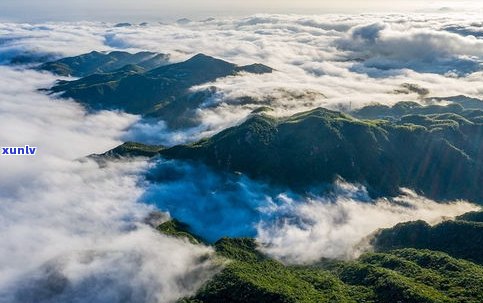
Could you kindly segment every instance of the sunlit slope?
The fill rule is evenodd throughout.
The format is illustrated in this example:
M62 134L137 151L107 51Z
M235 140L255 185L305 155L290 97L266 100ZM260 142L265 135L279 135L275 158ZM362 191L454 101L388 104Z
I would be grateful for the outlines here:
M483 135L482 110L464 110L459 113L434 113L407 115L394 119L362 120L342 113L319 108L286 118L279 119L263 114L253 115L240 125L223 131L212 137L188 146L179 146L161 151L162 156L172 158L198 160L218 169L234 172L242 172L253 178L288 186L297 190L304 190L333 181L340 176L348 181L365 184L373 195L397 195L403 186L431 198L441 200L465 199L479 203L483 202L483 160L483 151L481 144Z
M324 260L312 265L285 265L264 255L257 250L257 244L251 239L231 239L227 238L219 240L214 246L221 261L226 267L191 298L182 300L181 302L388 302L481 302L483 298L483 266L441 252L423 249L404 248L378 253L367 253L352 261L342 261ZM171 227L168 234L179 237L186 237L186 228L174 233ZM468 241L459 243L462 249L472 249L473 244ZM172 224L168 222L163 225L175 227L180 223ZM447 235L440 235L436 236L444 239ZM167 230L163 227L159 230Z
M373 244L377 250L382 251L407 247L422 249L428 249L442 251L459 258L463 258L483 265L483 219L482 221L483 212L472 212L459 217L454 221L448 221L432 226L423 221L401 223L392 228L381 230L373 242Z

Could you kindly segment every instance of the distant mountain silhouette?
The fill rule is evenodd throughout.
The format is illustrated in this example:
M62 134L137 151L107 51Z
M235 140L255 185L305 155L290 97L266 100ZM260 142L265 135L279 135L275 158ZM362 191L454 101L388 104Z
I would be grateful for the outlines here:
M56 93L61 93L61 97L73 99L93 109L120 109L132 114L153 114L162 115L162 109L188 93L188 89L196 85L214 81L219 78L236 75L241 72L260 74L273 72L271 68L261 64L241 66L205 55L199 54L186 61L159 67L148 71L138 70L133 67L122 69L106 74L96 74L74 81L59 81L50 91Z
M424 105L417 102L406 101L404 102L400 102L391 107L387 105L377 103L363 107L350 113L356 117L368 119L389 118L397 119L405 115L423 114L450 113L460 114L466 110L483 110L483 101L479 99L467 97L462 95L457 96L448 97L428 98L424 100L431 105ZM445 105L442 101L450 102L450 104Z
M65 58L55 61L45 63L38 67L39 70L49 71L61 76L66 76L83 77L99 73L109 73L114 72L128 65L135 65L144 70L149 70L164 65L168 64L169 55L150 52L141 52L134 54L126 52L116 51L108 53L93 51L93 52L78 56Z

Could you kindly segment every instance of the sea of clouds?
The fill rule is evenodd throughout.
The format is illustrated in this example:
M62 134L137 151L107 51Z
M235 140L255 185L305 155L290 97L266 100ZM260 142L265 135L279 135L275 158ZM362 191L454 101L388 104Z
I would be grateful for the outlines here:
M159 235L145 222L145 218L157 210L190 224L194 232L212 242L224 236L254 236L265 252L287 263L308 263L323 258L353 258L367 247L367 238L379 228L388 227L402 221L423 219L432 223L475 209L473 205L461 201L442 205L409 192L395 199L370 199L362 187L341 182L334 185L329 194L297 195L284 188L274 188L241 176L223 175L202 166L161 159L153 163L142 160L99 163L84 157L108 150L126 140L168 145L191 142L237 124L259 106L270 106L274 115L283 116L320 106L346 110L374 102L392 104L398 101L465 94L479 99L483 93L481 65L483 58L482 23L476 15L458 16L445 14L419 15L327 15L323 16L263 15L168 24L154 23L121 27L99 22L25 24L0 22L0 146L38 146L38 156L29 158L0 157L0 302L170 302L192 293L218 270L211 260L212 249ZM233 76L193 88L194 92L216 86L216 93L192 113L199 119L196 127L171 130L163 121L153 122L119 112L105 111L89 113L76 103L47 96L37 89L52 86L56 76L31 70L36 62L85 53L94 50L156 51L170 54L174 63L200 52L242 65L260 62L276 69L272 74ZM407 89L409 83L422 89Z
M286 115L320 106L336 109L352 109L374 102L393 104L398 101L417 100L421 98L418 92L401 89L408 83L417 85L428 92L426 97L445 97L462 94L479 98L483 92L481 65L483 55L481 22L478 14L453 14L369 15L334 15L312 16L284 15L259 15L243 18L225 18L167 24L152 22L147 24L118 27L113 24L93 22L28 24L0 23L0 62L8 62L22 54L38 60L85 53L94 50L104 51L117 50L137 51L146 50L169 53L173 62L184 60L200 52L242 65L260 62L277 70L273 73L262 75L248 75L224 78L192 89L203 90L215 85L218 89L211 99L193 112L200 125L190 129L185 129L173 140L170 131L163 123L140 127L126 138L143 137L148 143L150 134L156 133L156 139L167 145L198 139L240 122L251 111L261 106L271 106L275 115Z
M115 112L86 113L84 109L72 102L53 100L35 90L53 84L53 76L31 71L0 67L0 141L2 146L22 146L26 144L38 147L37 155L28 157L1 156L0 161L0 256L0 302L170 302L192 293L216 271L210 260L211 249L160 235L143 220L155 209L137 202L145 189L141 175L149 167L147 162L139 161L99 164L84 157L90 154L103 152L118 145L124 130L136 121L137 117Z

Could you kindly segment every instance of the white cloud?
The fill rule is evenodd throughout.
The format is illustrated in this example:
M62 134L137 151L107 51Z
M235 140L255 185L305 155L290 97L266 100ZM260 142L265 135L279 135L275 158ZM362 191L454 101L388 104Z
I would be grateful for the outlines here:
M367 67L375 67L379 69L411 69L422 72L437 73L445 73L451 71L461 74L467 74L479 70L483 53L481 49L483 42L472 36L465 37L452 33L431 28L416 28L407 24L382 23L380 22L353 27L344 38L337 40L336 44L339 48L353 52L352 56L364 60L363 65Z
M446 204L441 204L424 198L410 192L393 200L379 199L374 201L367 197L365 190L348 184L338 184L344 190L337 195L330 197L318 197L308 198L304 201L294 200L286 196L280 196L286 202L278 206L273 206L270 210L273 214L273 220L259 223L257 240L260 244L262 251L286 263L302 264L316 262L323 258L353 259L357 257L363 252L370 249L369 243L370 235L379 229L391 227L400 222L423 220L433 224L469 211L478 210L477 206L463 202L457 202Z
M143 218L155 208L136 202L142 197L192 224L195 230L215 238L224 235L255 235L258 222L259 239L269 254L288 262L305 263L324 257L349 257L357 255L360 242L378 228L417 218L434 221L475 208L463 202L441 205L410 194L391 203L385 200L370 201L361 190L347 189L335 197L299 197L244 178L227 179L204 169L177 164L164 172L178 172L163 183L147 186L140 177L150 166L145 162L111 163L101 167L91 160L75 161L91 153L101 153L128 139L168 145L197 140L240 122L255 108L267 105L274 109L273 114L281 116L320 106L336 108L350 104L355 108L374 101L392 104L398 101L419 98L416 93L400 95L393 94L404 83L413 83L429 90L429 96L466 95L483 98L482 72L472 72L482 59L481 40L472 36L452 34L456 26L460 33L478 33L480 15L440 15L335 15L311 16L260 15L243 18L221 18L209 21L184 24L152 24L119 28L98 22L27 24L0 23L0 62L6 62L20 54L37 57L75 55L95 50L147 50L171 53L174 60L183 60L200 51L239 64L263 63L277 69L273 74L230 77L192 89L197 90L216 85L218 92L194 112L201 126L172 132L162 121L149 124L138 117L117 112L86 113L79 105L69 101L54 100L34 90L52 85L55 79L52 75L0 66L0 145L29 145L38 147L38 156L30 158L0 158L0 239L0 301L25 303L41 297L44 302L114 302L124 300L154 302L172 301L195 290L213 271L212 264L204 259L212 250L159 235L142 223ZM52 293L43 291L47 282L52 284ZM448 67L457 71L444 74Z
M204 166L177 161L168 161L160 159L148 173L148 178L152 183L145 192L143 200L156 206L189 225L196 234L211 242L216 241L222 237L256 237L262 251L283 262L300 264L316 262L322 258L350 259L369 249L369 236L380 228L391 227L400 222L423 220L434 223L471 211L480 209L479 207L463 201L443 204L421 197L407 190L404 195L390 199L371 199L365 188L340 181L327 191L314 190L314 193L296 194L285 188L279 188L238 175L220 174Z
M97 23L81 22L83 23L69 24L56 23L36 24L0 23L0 64L7 62L20 56L28 58L39 59L43 57L51 58L55 58L89 52L95 49L100 51L112 49L104 45L105 38L101 35L104 31L102 24Z
M155 209L137 202L144 190L141 176L148 166L146 162L106 163L102 166L92 160L82 159L89 154L103 152L121 143L120 138L126 129L136 121L137 117L113 112L87 113L73 102L52 100L35 90L53 83L52 75L1 67L0 93L0 146L22 146L26 144L39 147L35 157L14 157L0 156L0 237L2 241L0 248L0 302L7 302L168 302L172 302L180 297L194 292L215 270L209 259L212 250L202 246L196 247L184 241L162 236L143 223L144 218Z
M145 49L173 54L174 60L183 60L196 53L201 52L240 64L260 62L276 69L272 74L229 77L195 88L204 89L214 85L220 89L210 102L219 106L205 106L194 112L203 125L199 128L186 130L185 138L194 140L240 122L255 108L266 105L273 107L275 115L286 115L320 106L339 109L341 105L355 107L374 102L393 104L398 101L419 100L416 93L399 95L393 93L404 83L413 83L430 90L429 96L467 95L482 98L483 86L480 80L480 65L483 55L480 50L481 41L475 37L458 35L444 30L448 26L456 24L463 28L473 28L478 16L469 15L467 21L456 15L432 15L416 14L410 15L311 16L259 15L245 18L217 19L206 22L192 22L184 25L172 24L109 29L107 44L111 47L120 47L130 49ZM296 92L311 91L320 93L318 98L296 100L280 94L281 90ZM237 97L250 96L254 102L240 103ZM193 136L193 132L198 132L200 136Z

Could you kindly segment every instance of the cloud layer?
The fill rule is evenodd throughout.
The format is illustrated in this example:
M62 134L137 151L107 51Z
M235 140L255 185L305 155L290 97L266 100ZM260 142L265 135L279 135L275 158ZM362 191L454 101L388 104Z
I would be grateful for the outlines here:
M155 209L137 201L143 192L142 174L149 165L143 161L98 164L83 157L93 153L99 153L118 145L125 130L139 118L115 112L103 112L88 114L79 106L72 102L51 100L35 90L50 84L54 80L50 75L29 71L0 67L0 110L0 146L37 146L39 151L35 157L0 157L0 237L2 241L0 248L0 302L171 302L180 297L194 292L215 270L209 259L210 249L159 235L142 221Z
M481 63L483 56L481 44L481 23L478 15L469 14L463 19L458 14L425 14L395 15L333 15L315 16L259 15L243 18L224 18L166 24L153 23L118 27L113 24L94 22L28 24L0 23L0 64L13 61L28 62L81 54L93 50L107 51L117 49L131 51L151 50L171 54L173 61L179 61L201 52L240 64L263 63L277 69L272 74L229 77L192 89L203 90L215 85L218 89L208 101L191 112L200 125L189 129L169 130L163 122L142 121L126 135L126 139L168 145L197 140L240 122L252 111L261 106L271 106L274 115L287 115L321 106L337 109L355 108L372 102L393 103L404 100L420 100L417 90L401 94L401 86L410 84L426 91L426 97L437 96L465 95L483 98Z
M271 106L275 115L286 115L320 106L338 109L356 108L372 102L393 103L404 100L418 100L420 96L414 90L400 95L401 85L412 84L427 90L429 96L466 95L482 99L483 93L481 63L483 58L479 15L468 15L463 19L457 14L432 14L396 15L336 15L314 16L259 15L243 18L225 18L167 24L151 23L145 26L136 25L117 27L113 24L90 22L55 24L1 24L0 61L7 62L21 54L35 57L72 55L94 50L109 50L118 49L130 51L148 50L171 54L173 61L180 61L200 52L240 64L262 63L277 69L272 74L229 77L192 89L196 90L207 89L213 85L218 88L217 93L199 108L191 111L200 124L192 129L177 130L176 140L172 139L164 124L145 122L136 129L142 132L144 141L168 144L195 140L237 123L253 110L261 106Z
M367 237L377 229L407 220L422 219L434 222L475 208L464 202L441 205L410 193L394 200L370 200L362 187L340 183L335 186L330 195L299 195L250 180L243 176L221 175L202 166L161 160L153 164L144 161L96 163L83 157L93 153L102 153L126 140L168 145L194 141L240 122L261 105L272 107L272 114L282 116L320 106L341 109L355 108L375 101L391 104L401 100L417 100L422 97L460 95L483 98L481 24L477 15L440 15L337 15L311 16L259 15L243 18L224 18L182 23L137 25L123 27L97 22L26 24L0 23L0 64L29 63L96 50L158 51L171 54L175 62L201 52L240 64L263 63L277 69L273 74L230 77L192 89L203 90L216 85L217 91L193 112L200 124L192 128L172 130L162 121L153 122L118 112L88 113L74 102L51 99L35 90L52 85L56 77L15 66L0 66L0 146L38 146L38 156L30 158L0 157L0 302L171 302L194 291L217 270L210 261L211 249L159 235L142 221L157 208L191 225L195 232L212 242L223 236L256 236L264 252L288 263L312 262L324 257L347 258L357 256ZM147 171L147 181L142 177Z
M464 202L458 202L447 204L441 204L421 197L409 191L404 195L391 200L385 199L371 200L363 188L343 183L336 186L343 188L337 195L330 197L311 197L302 201L283 196L284 203L272 209L274 219L267 222L260 222L258 226L258 240L264 252L286 263L302 264L315 262L323 258L351 259L358 257L361 253L370 249L369 241L371 235L378 229L391 227L400 222L423 220L433 224L449 219L463 213L479 209L475 206Z
M236 237L256 237L264 252L287 263L309 263L325 258L336 258L343 259L354 258L369 247L366 239L379 228L390 227L400 222L416 220L426 220L432 224L479 208L469 203L461 202L442 204L426 199L408 191L405 195L392 199L371 199L364 187L348 184L341 181L322 191L314 189L314 194L299 195L282 188L275 188L249 179L242 175L228 175L216 173L205 166L176 161L168 161L160 159L148 173L148 180L152 183L145 192L143 199L191 226L193 232L208 241L213 242L225 236Z

